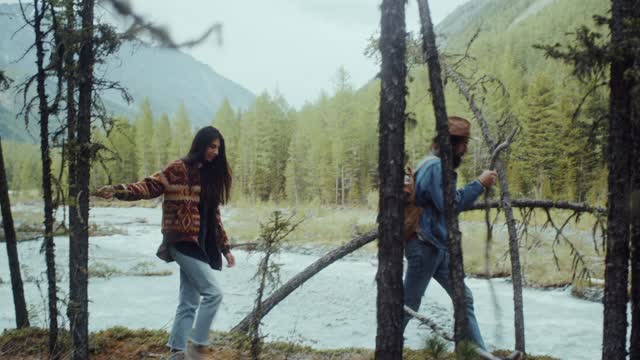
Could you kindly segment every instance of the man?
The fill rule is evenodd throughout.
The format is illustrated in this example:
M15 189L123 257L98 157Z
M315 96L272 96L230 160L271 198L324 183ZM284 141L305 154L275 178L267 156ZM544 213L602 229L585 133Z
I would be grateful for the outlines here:
M451 298L453 294L453 287L450 282L449 274L448 232L444 210L445 205L442 184L442 168L439 149L435 139L432 145L432 154L423 160L419 166L415 178L415 203L424 210L420 218L417 234L405 244L405 253L408 263L404 284L405 304L414 311L418 311L422 298L432 277L446 290ZM496 182L497 172L486 170L478 178L456 192L456 207L458 212L470 207L483 192L485 188L491 188ZM468 120L460 117L449 117L448 121L452 147L454 168L459 167L466 152L470 136L471 126ZM485 351L486 349L474 312L473 298L470 290L465 284L465 293L467 305L468 334L469 340ZM404 328L412 316L405 314Z

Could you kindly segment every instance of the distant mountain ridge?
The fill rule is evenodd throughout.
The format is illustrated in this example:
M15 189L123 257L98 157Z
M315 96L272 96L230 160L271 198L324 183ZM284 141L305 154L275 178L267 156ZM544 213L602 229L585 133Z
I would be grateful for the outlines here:
M470 0L459 6L437 25L438 33L448 37L451 35L457 35L478 28L485 30L506 31L511 29L529 17L535 15L549 5L557 1L565 1L563 0Z
M119 82L133 97L134 103L128 105L116 91L107 92L103 96L107 109L117 115L132 117L138 115L141 102L147 97L156 116L166 112L170 117L175 114L182 102L187 109L194 127L210 124L225 97L235 110L248 108L255 98L255 94L238 84L217 73L209 66L198 61L191 56L177 50L124 43L118 52L97 68L97 74L110 80ZM0 4L0 68L18 83L35 72L35 53L31 50L24 58L20 58L33 41L33 35L29 28L18 31L24 24L18 4ZM10 90L0 94L0 136L21 140L29 140L22 119L16 119L15 115L22 105L20 97Z

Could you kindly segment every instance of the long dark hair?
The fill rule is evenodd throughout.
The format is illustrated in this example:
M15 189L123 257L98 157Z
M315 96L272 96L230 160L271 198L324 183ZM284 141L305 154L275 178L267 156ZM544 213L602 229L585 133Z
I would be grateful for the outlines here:
M229 201L232 184L232 175L230 167L226 157L226 148L224 138L218 129L212 126L208 126L199 130L193 139L191 147L188 153L182 160L188 165L190 182L195 179L195 175L198 170L200 171L200 179L201 191L203 191L207 201L213 202L215 205L224 204ZM205 161L205 155L208 148L215 139L219 139L220 143L218 154L213 161L209 162Z

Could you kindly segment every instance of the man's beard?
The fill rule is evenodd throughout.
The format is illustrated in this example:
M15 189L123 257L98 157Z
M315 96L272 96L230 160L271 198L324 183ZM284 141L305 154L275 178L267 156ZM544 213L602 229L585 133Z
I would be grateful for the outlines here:
M454 169L456 169L461 165L463 158L463 156L457 155L453 155L453 163Z

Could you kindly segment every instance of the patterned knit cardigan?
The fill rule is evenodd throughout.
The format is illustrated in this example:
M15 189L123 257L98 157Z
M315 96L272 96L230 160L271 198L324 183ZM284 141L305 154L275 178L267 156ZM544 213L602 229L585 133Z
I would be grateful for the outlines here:
M115 197L121 200L130 201L154 198L164 194L162 221L162 228L163 240L157 251L157 256L168 262L173 260L169 253L169 246L178 242L192 242L198 244L200 225L199 203L200 199L200 185L199 172L195 172L197 177L191 183L196 185L189 186L187 165L181 160L176 160L166 166L163 170L152 175L139 182L131 184L122 184L114 186L116 191ZM228 238L222 224L219 206L216 210L217 225L220 231L216 239L218 249L224 254L228 253L230 248Z

